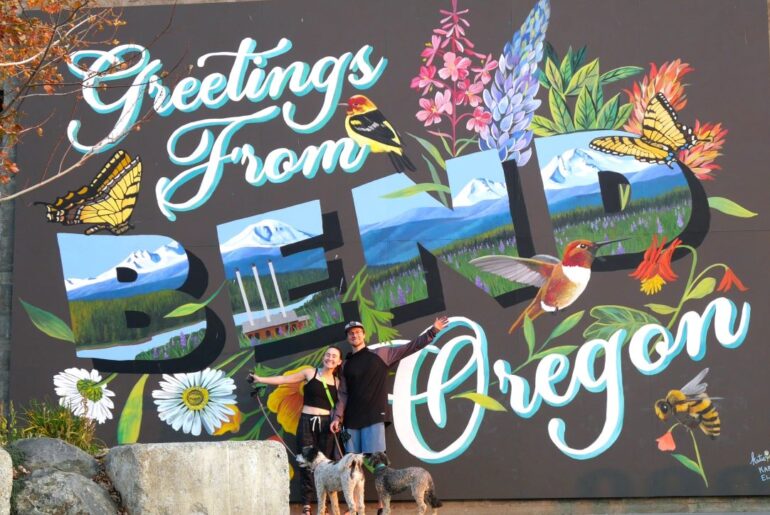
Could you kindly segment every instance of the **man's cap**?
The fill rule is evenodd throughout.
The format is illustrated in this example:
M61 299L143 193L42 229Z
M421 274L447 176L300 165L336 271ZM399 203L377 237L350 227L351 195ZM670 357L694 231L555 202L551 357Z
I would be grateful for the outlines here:
M346 335L350 329L355 328L360 328L365 331L363 324L361 322L357 321L349 321L345 326L344 330Z

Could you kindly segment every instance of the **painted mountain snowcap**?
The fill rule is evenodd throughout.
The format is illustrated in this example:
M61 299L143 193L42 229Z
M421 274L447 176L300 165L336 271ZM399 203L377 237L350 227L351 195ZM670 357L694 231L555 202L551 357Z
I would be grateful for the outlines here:
M454 208L474 205L482 201L495 200L507 197L508 193L505 184L485 178L475 178L468 182L452 200Z
M598 171L609 170L624 173L634 173L650 167L659 166L651 163L645 163L632 158L617 157L589 149L576 148L567 150L561 154L551 159L540 171L545 189L561 189L587 185L596 183Z
M171 242L152 251L143 249L132 252L124 259L95 277L91 278L67 278L64 283L69 299L74 300L117 297L126 296L129 292L133 295L163 288L169 288L186 275L187 265L187 259L185 251L177 242ZM132 269L137 273L137 278L134 282L124 283L118 282L115 269L120 267Z
M286 223L278 220L270 219L266 219L248 226L239 233L221 245L221 250L223 254L235 251L242 248L250 248L254 247L269 248L275 248L307 239L313 236Z

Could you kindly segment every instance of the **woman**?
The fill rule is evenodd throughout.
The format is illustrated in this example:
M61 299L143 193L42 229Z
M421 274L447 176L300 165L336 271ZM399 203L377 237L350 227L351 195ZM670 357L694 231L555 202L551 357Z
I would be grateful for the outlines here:
M249 377L253 382L271 385L293 384L304 382L304 401L297 432L297 445L298 453L304 447L311 446L316 448L333 460L335 447L334 438L330 430L331 412L337 401L337 389L338 385L337 372L342 360L341 350L335 346L329 346L324 354L321 368L314 369L308 368L287 376L261 377L251 373ZM312 474L308 469L300 467L300 480L303 506L302 513L311 513L311 503L315 489Z

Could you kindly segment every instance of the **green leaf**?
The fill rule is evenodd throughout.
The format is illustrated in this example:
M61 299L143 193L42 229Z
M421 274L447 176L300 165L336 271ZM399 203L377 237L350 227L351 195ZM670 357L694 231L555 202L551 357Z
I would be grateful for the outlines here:
M709 206L714 209L728 215L743 218L749 218L757 216L757 213L748 210L731 200L723 197L708 197Z
M690 290L686 296L685 300L689 300L698 299L702 298L712 293L716 286L716 280L710 277L706 277L699 282Z
M585 312L583 309L567 317L559 323L555 329L551 333L545 343L546 344L552 340L561 336L569 331L575 327L579 323L583 316Z
M564 346L559 346L550 348L536 354L532 356L531 360L537 360L542 358L551 354L559 354L567 356L580 347L576 345L566 345Z
M600 110L603 105L604 101L603 96L603 89L599 81L596 79L591 87L591 92L592 96L597 112Z
M531 356L534 350L536 339L535 330L531 318L526 314L523 323L523 330L525 338L528 348L528 355Z
M697 463L688 457L681 454L676 453L672 453L672 457L676 459L683 465L687 468L696 473L701 475L701 470Z
M446 164L437 147L427 140L424 139L408 132L406 133L413 138L425 148L439 166L439 167L446 170Z
M540 136L549 136L558 134L558 133L552 121L551 120L539 115L534 115L529 127L535 135Z
M617 116L614 124L612 128L615 129L619 129L626 123L632 112L633 108L632 104L628 103L619 107Z
M626 206L627 206L629 201L631 192L631 188L630 184L619 184L618 186L619 190L620 206L621 211L625 210Z
M553 88L549 92L549 104L553 120L554 127L561 133L574 132L575 129L572 120L569 109L563 96Z
M645 304L645 308L646 307L655 313L663 315L668 315L674 313L676 310L676 308L661 304L651 303L649 304Z
M577 70L570 81L564 93L567 96L578 94L581 88L585 87L592 88L599 79L599 59L594 59L594 60L583 66Z
M631 66L623 66L609 71L601 75L599 80L602 85L607 84L621 80L638 74L643 71L643 67Z
M552 89L562 93L564 85L561 74L559 70L555 64L551 59L547 59L545 66L545 72L546 76L552 87Z
M592 127L596 119L596 109L590 95L589 91L587 87L583 87L580 91L575 105L574 122L576 129L588 129Z
M493 411L507 411L503 405L495 399L487 395L475 392L465 392L450 397L453 399L462 398L471 400L485 409Z
M422 157L426 163L430 172L433 183L439 185L443 185L433 162L430 160L423 154ZM444 206L449 207L448 199L445 192L439 191L438 194L441 201Z
M651 324L659 324L659 320L643 311L623 306L611 305L604 305L602 306L596 306L590 310L590 316L596 320L583 332L583 336L587 339L602 339L607 340L617 331L621 329L626 329L626 334L625 340L628 340L633 333L644 325Z
M143 411L143 403L144 387L150 374L143 374L138 380L132 389L128 397L119 419L117 431L117 440L118 444L127 444L136 443L139 437Z
M388 199L403 198L412 196L424 192L433 191L449 193L451 191L449 187L441 184L429 183L421 183L383 195L379 198Z
M544 59L551 59L554 63L559 61L558 56L554 48L550 42L546 41L544 44Z
M57 316L49 312L34 306L18 298L27 313L32 323L42 332L54 338L75 343L74 334L69 326Z
M545 75L543 71L538 69L537 72L537 77L540 84L542 86L547 89L550 89L551 87L550 83Z
M206 307L221 291L225 284L224 281L217 290L206 300L200 303L188 303L176 308L164 316L164 318L174 318L187 316L196 312Z
M563 81L568 83L572 77L573 71L572 65L573 59L573 52L571 46L570 46L560 65L559 70L561 76Z
M596 118L596 122L593 128L600 129L612 129L614 126L617 115L618 117L619 94L616 94L600 108Z
M581 49L574 53L573 61L572 66L572 70L576 70L582 66L584 62L587 49L587 47L585 44Z

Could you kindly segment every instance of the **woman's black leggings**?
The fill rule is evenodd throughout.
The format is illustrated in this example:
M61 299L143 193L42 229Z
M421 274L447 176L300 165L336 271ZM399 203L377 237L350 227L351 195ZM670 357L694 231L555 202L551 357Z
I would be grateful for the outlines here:
M303 447L311 446L316 448L324 454L328 459L334 459L334 439L330 429L331 417L328 415L311 415L302 413L300 419L297 432L297 454L301 453ZM303 505L310 504L315 497L315 488L313 476L309 469L303 467L299 467L301 495Z

